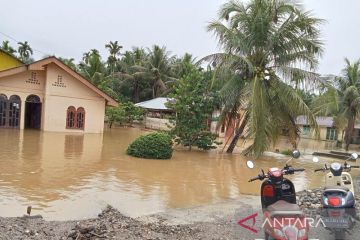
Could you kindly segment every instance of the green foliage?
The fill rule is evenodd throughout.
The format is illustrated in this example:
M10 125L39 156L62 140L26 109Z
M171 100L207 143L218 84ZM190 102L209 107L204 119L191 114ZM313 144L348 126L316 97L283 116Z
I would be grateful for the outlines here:
M0 45L0 49L1 49L6 52L12 55L14 55L17 51L11 46L9 41L5 40L4 42L3 40L1 47Z
M106 110L106 115L108 122L109 129L110 128L112 128L113 124L116 123L123 125L126 121L126 113L124 108L120 106L118 107L108 107Z
M345 149L348 150L350 143L351 143L355 125L360 112L360 60L351 63L348 59L345 59L346 65L341 76L329 79L323 86L326 91L316 98L313 103L313 110L317 115L335 116L335 124L338 129L341 130L345 129L345 134L344 139L345 145Z
M132 124L133 121L139 121L143 120L145 114L145 110L142 108L135 106L132 102L128 102L121 105L124 109L126 114L126 121L131 124Z
M193 67L189 67L191 68L188 72L177 84L174 89L174 93L170 96L175 99L175 100L167 105L176 112L176 116L170 121L176 126L171 130L171 134L174 136L176 144L181 144L190 148L193 146L206 150L214 148L217 142L215 142L216 136L215 136L209 132L207 123L211 116L212 113L218 103L218 96L211 91L211 79L206 79L201 71Z
M111 107L107 108L106 113L106 114L108 121L109 128L111 128L114 123L117 123L121 125L127 123L131 125L134 121L139 121L143 120L145 114L145 110L141 108L136 106L131 102L126 102L121 104L117 107Z
M160 132L156 132L152 133L138 137L135 141L130 144L127 150L127 154L135 157L151 159L171 159L173 150L172 147L172 139L170 135L166 133Z
M245 131L236 131L236 136L230 146L234 147L241 134L245 137L253 139L253 144L244 152L259 156L272 144L276 142L283 129L287 129L289 133L289 139L294 146L299 133L294 120L298 115L305 115L308 119L310 124L317 130L315 118L311 111L293 87L312 83L316 76L313 72L318 63L318 58L323 51L323 45L320 39L320 25L323 21L315 17L292 1L272 0L254 0L244 1L230 0L221 6L218 20L211 22L208 26L208 30L216 36L223 52L210 55L203 59L213 64L216 68L216 73L224 83L221 93L225 103L223 115L230 113L233 121L238 122L238 116L241 111L245 115ZM224 75L230 75L230 77L221 77Z

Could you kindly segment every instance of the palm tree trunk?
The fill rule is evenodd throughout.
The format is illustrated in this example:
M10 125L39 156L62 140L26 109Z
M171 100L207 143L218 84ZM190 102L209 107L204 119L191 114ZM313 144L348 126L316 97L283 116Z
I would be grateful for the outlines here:
M347 151L349 150L349 146L351 142L352 137L354 130L355 120L356 116L354 115L352 115L348 121L348 125L345 131L345 150Z
M137 80L135 80L133 94L133 99L135 103L138 103L140 100L140 93L139 84Z
M241 124L238 129L237 129L233 139L232 140L226 152L228 153L232 153L235 148L238 141L243 132L248 121L248 114L244 113L247 114L244 117L243 122L242 120Z

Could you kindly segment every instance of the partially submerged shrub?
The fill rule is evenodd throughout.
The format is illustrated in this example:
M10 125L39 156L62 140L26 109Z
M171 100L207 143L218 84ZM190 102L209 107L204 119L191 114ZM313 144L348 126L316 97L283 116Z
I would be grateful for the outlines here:
M137 139L130 144L127 150L127 154L135 157L151 159L171 159L173 150L172 147L173 143L170 135L166 133L160 132L156 132L152 133L138 137Z

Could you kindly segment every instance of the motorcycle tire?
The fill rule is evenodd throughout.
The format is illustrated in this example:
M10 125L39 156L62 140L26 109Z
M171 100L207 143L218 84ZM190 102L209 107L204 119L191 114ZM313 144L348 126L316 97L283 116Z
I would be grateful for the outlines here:
M334 235L335 236L335 240L345 240L346 239L345 236L345 231L336 231Z

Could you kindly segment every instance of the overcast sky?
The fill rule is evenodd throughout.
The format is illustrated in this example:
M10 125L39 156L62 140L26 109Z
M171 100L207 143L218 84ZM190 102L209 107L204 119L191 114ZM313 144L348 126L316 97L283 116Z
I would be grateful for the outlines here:
M102 54L106 57L105 42L118 40L125 50L135 46L149 47L154 44L165 45L173 54L182 55L186 52L192 53L194 56L201 57L218 50L216 41L212 35L206 31L206 26L209 21L216 18L219 7L225 0L68 0L57 1L49 0L34 0L28 1L13 0L1 2L0 10L0 41L9 40L16 46L16 42L2 34L6 34L19 41L27 40L36 51L35 58L39 59L45 54L67 57L73 57L79 61L83 53L93 48L99 49ZM314 12L315 16L326 19L327 23L323 27L323 38L325 42L325 53L320 62L319 73L326 73L338 74L344 65L344 56L354 60L360 57L360 33L359 20L357 15L360 8L360 0L304 0L305 8Z

